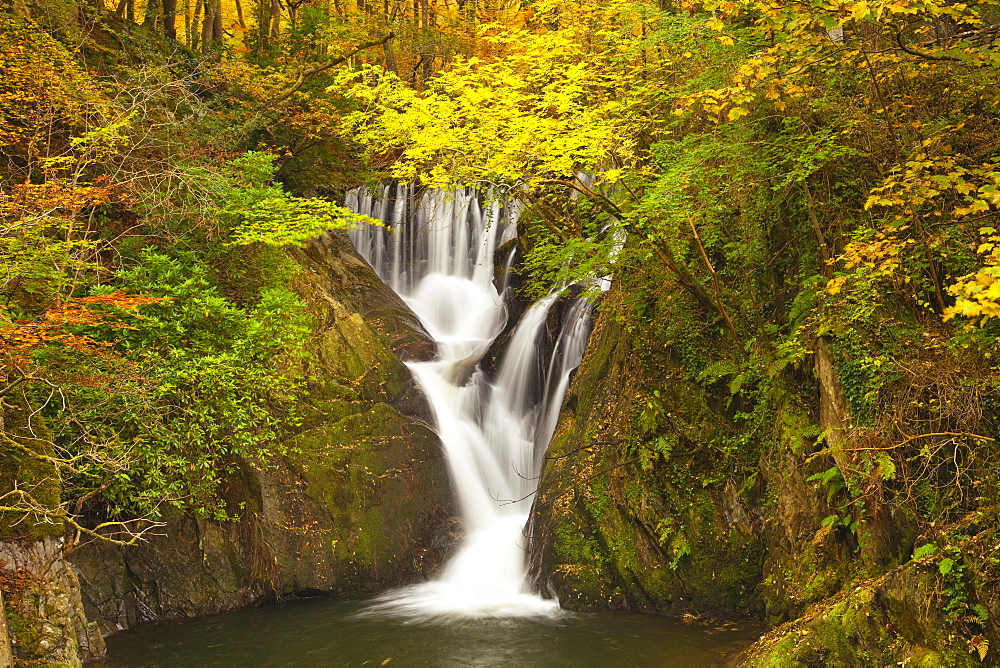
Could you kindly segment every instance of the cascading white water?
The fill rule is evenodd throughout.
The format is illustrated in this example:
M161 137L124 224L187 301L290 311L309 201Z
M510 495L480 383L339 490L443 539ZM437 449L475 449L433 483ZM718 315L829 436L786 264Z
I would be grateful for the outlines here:
M579 364L589 331L590 303L579 299L568 308L550 359L542 359L539 344L556 295L549 296L529 307L512 333L494 379L490 380L478 364L505 327L508 313L503 299L506 275L496 287L494 254L499 246L516 236L517 203L494 197L484 203L477 190L428 190L417 200L408 185L389 184L377 196L359 188L349 193L345 204L353 210L387 222L388 229L372 228L354 230L350 235L360 253L414 311L436 343L437 359L407 364L430 401L467 531L461 547L437 580L389 593L376 603L376 609L420 618L446 616L466 617L551 616L559 613L558 603L532 594L526 586L524 531L545 449L552 435L571 372Z

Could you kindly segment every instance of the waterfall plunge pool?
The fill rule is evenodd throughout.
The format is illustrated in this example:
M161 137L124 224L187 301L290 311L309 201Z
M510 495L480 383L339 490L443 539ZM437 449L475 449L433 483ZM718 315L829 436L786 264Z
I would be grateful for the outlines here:
M416 621L390 614L378 614L368 601L316 598L250 609L193 620L159 623L109 637L107 660L90 666L179 668L217 666L428 666L432 667L505 666L524 668L639 666L690 668L728 665L727 661L758 638L760 630L752 626L685 624L657 617L619 613L561 613L557 618L498 618Z

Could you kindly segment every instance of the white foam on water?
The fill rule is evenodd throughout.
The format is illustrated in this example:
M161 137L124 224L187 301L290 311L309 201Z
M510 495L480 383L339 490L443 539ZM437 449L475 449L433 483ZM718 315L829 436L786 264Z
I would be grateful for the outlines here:
M535 595L527 585L524 533L545 450L553 432L571 372L579 364L589 331L590 304L579 299L567 311L550 357L544 360L539 347L556 295L538 301L526 311L510 337L495 379L489 383L478 364L505 327L508 311L495 284L495 251L499 245L516 236L517 206L494 197L486 201L472 188L455 191L429 190L416 203L407 185L383 186L379 197L358 189L349 193L346 204L355 211L387 221L389 229L367 228L350 232L357 248L374 269L406 301L435 341L437 356L434 361L407 363L431 405L467 532L457 552L436 580L389 592L374 601L368 614L393 614L415 619L506 617L553 617L560 614L558 602Z

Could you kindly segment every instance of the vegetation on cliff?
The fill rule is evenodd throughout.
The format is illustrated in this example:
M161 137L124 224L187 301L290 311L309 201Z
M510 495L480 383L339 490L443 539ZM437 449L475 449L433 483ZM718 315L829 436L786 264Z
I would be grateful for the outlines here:
M4 13L0 34L4 56L3 329L4 398L17 396L37 409L20 429L29 442L5 438L5 449L53 465L63 488L63 503L43 501L37 491L50 482L12 472L5 482L4 509L12 524L69 521L77 531L94 531L94 524L76 522L83 513L122 521L102 528L126 543L155 524L165 503L220 518L228 514L216 491L221 477L239 456L264 462L296 426L295 404L305 380L296 371L310 323L305 306L291 288L297 266L282 249L357 218L325 199L296 197L272 179L279 168L276 152L248 151L247 130L227 142L218 136L219 125L232 122L219 95L198 96L196 80L206 74L190 54L171 62L163 46L137 41L96 7L79 7L77 19L62 22L44 5L36 20ZM130 63L112 39L145 51Z

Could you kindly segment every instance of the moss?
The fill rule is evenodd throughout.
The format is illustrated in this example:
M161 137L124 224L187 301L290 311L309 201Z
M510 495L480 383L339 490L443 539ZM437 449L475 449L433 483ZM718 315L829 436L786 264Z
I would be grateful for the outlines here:
M368 410L305 432L293 441L296 463L302 469L308 495L320 503L329 515L330 523L322 540L328 557L342 576L338 588L347 590L361 582L372 583L380 572L399 571L391 565L406 559L414 541L414 525L427 510L432 499L448 498L447 482L434 434L385 403L377 403Z
M29 659L42 658L45 654L38 648L38 644L42 637L42 633L37 623L37 619L30 619L23 614L14 605L8 604L6 607L8 627L17 647L16 654L23 659Z
M18 488L27 491L38 504L53 511L58 509L61 499L61 487L58 472L53 464L34 457L11 443L0 443L0 494L9 491L17 484ZM30 410L31 399L24 391L15 391L4 397L4 403L0 410L0 424L3 428L3 435L32 452L45 456L54 456L54 451L50 433L43 419L34 411ZM25 515L17 512L0 513L0 540L11 539L26 539L35 540L63 535L63 523L59 520L36 521L42 518L34 516L25 521Z

